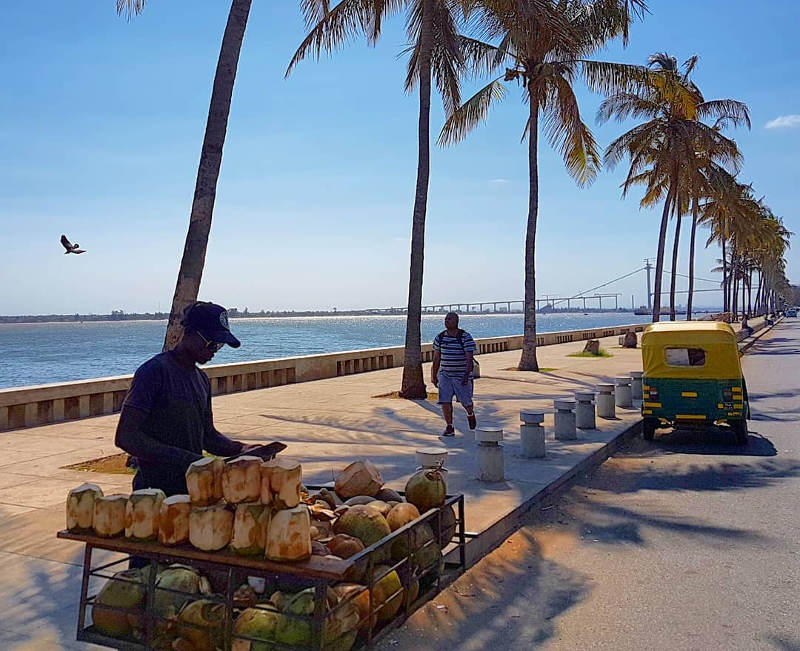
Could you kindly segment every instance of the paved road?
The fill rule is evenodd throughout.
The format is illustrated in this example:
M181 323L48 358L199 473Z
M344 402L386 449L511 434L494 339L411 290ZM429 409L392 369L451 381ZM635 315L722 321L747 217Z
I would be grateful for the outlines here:
M800 650L800 321L783 322L757 342L744 359L753 413L748 447L735 448L732 435L720 429L699 437L681 433L660 436L651 444L637 439L577 484L464 576L383 643L381 649L634 649L767 649Z

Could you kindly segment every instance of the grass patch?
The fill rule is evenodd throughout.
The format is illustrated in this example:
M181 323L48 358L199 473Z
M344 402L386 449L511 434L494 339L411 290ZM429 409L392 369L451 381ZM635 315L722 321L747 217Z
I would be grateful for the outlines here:
M596 355L590 352L583 351L575 353L569 354L568 357L591 358L609 358L614 356L606 350L601 348Z
M399 391L392 391L392 392L370 396L373 398L383 398L398 399L402 399ZM438 391L433 391L427 390L427 400L434 402L438 401L439 396Z
M90 472L97 472L111 474L124 474L131 475L135 474L135 470L126 466L128 455L124 453L113 455L90 460L62 467L62 469L66 469Z
M553 371L558 370L557 368L551 367L540 367L538 372L545 373ZM502 369L500 370L509 371L519 371L518 367L514 366L516 367L511 367ZM523 372L530 372L528 371L520 371Z

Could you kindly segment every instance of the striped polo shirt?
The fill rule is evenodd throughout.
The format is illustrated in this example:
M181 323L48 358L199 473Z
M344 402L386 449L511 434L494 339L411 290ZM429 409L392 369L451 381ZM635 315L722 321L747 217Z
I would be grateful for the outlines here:
M466 352L476 352L476 345L470 334L463 330L460 344L458 336L450 336L446 330L437 335L433 342L433 351L440 351L441 357L440 372L448 377L462 379L467 369L466 357Z

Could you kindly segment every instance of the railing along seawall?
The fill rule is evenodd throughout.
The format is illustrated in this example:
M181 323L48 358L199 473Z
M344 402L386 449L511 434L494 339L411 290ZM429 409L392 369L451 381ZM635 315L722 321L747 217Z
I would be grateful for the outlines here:
M398 346L215 365L203 367L211 381L212 394L217 395L264 388L398 367L404 364L404 347ZM132 375L119 376L33 386L0 389L0 431L79 419L119 412L132 380ZM635 324L591 329L543 333L537 335L537 347L619 335L629 331L642 332L647 324ZM476 339L479 353L484 354L522 349L522 335L511 336ZM432 358L432 343L422 345L423 360L428 363Z

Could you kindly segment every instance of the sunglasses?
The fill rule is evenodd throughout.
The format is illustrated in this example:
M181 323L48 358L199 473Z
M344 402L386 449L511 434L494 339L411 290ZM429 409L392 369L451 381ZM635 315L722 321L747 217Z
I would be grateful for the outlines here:
M196 330L196 334L202 339L205 344L205 347L210 351L216 353L225 345L224 342L215 342L208 339L200 332Z

